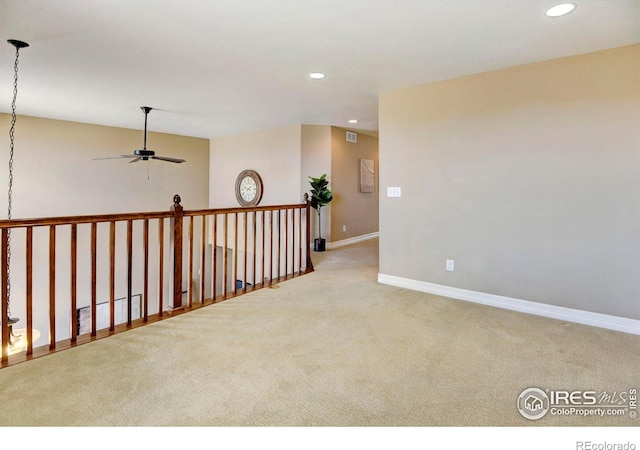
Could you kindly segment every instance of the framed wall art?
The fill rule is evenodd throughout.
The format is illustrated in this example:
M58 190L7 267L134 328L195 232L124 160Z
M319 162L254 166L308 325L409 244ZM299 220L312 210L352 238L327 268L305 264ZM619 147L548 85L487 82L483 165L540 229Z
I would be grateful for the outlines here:
M360 159L360 192L366 193L370 193L374 192L375 188L375 168L374 161L369 159Z

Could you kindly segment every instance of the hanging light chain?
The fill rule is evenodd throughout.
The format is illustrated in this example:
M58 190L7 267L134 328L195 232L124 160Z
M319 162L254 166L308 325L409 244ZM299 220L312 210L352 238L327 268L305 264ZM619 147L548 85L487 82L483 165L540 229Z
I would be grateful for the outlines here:
M12 112L11 125L9 133L10 141L9 166L8 202L7 205L7 217L10 221L12 217L12 200L13 178L14 142L15 124L17 119L16 110L16 104L18 89L18 75L19 53L20 48L28 46L28 44L17 41L8 41L15 46L16 50L14 69L13 100L11 106ZM10 300L11 296L11 280L10 276L11 256L11 228L7 228L7 238L6 261L7 266L6 273L6 279L8 306L8 317L11 322Z
M9 221L12 217L12 197L13 175L14 138L15 124L17 119L16 108L18 77L19 51L19 47L16 47L16 56L14 66L13 100L11 105L12 113L11 125L9 133L10 141L9 170L8 206L8 214L7 214Z

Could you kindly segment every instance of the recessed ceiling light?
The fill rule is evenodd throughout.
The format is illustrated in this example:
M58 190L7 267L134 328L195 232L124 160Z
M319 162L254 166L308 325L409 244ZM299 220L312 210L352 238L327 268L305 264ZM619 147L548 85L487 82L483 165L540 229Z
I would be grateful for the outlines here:
M549 9L546 13L547 16L552 17L557 17L565 15L573 11L576 7L576 5L572 3L562 3L564 4L559 4Z
M356 119L352 119L348 121L349 123L354 124L358 123L358 120Z
M309 74L310 78L315 79L321 79L325 78L325 74L323 73L318 72L314 72Z

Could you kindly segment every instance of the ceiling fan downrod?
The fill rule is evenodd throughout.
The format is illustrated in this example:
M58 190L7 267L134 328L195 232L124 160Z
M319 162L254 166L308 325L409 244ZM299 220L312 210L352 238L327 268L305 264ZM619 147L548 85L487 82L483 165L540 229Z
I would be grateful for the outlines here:
M147 118L148 114L153 108L146 106L142 106L141 109L144 112L145 116L144 135L144 142L143 151L147 149L146 139L147 141Z

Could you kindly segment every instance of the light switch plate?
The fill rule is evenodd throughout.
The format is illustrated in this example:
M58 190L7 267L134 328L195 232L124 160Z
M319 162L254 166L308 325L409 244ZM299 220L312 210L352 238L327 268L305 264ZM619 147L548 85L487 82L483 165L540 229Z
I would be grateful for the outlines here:
M387 187L387 196L390 197L401 197L401 187Z

